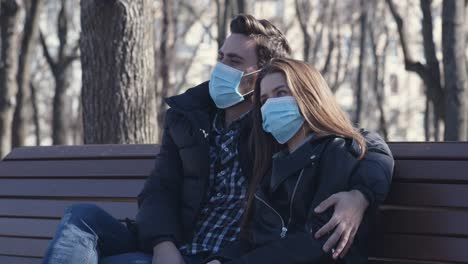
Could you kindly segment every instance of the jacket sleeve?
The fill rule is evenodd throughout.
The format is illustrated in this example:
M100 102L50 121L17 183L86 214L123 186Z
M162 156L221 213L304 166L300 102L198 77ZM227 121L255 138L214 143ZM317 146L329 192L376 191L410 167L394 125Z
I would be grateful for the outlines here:
M361 129L361 134L365 137L367 144L367 150L356 171L350 180L351 190L358 190L365 196L369 203L369 208L375 208L382 203L389 191L393 174L394 162L392 154L384 140L376 133L372 133L368 131Z
M139 208L136 220L138 231L139 246L146 252L152 252L154 246L160 242L165 241L172 241L177 244L181 239L181 232L179 212L180 204L180 188L182 180L182 174L181 170L182 166L177 146L174 143L169 131L169 127L175 117L170 108L167 112L160 151L156 156L154 168L150 176L147 178L142 191L138 196L138 204Z

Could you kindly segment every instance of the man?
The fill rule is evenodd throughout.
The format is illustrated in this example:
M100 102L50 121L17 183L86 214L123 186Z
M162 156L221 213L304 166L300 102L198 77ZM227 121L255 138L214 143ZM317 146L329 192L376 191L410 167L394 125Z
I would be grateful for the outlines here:
M156 157L154 169L138 198L139 207L135 228L127 228L102 210L92 205L74 205L68 209L46 255L44 263L97 263L98 255L105 257L102 263L128 263L133 260L145 261L160 264L200 263L209 255L218 251L227 243L237 238L244 210L244 200L252 170L252 156L248 144L251 122L249 112L252 106L250 98L258 71L272 58L289 56L291 50L283 34L267 20L258 20L249 15L239 15L230 22L231 33L219 51L217 64L212 73L210 81L201 84L180 95L169 98L166 102L170 107L167 112L160 152ZM369 149L360 168L359 179L353 179L356 187L348 192L336 194L326 200L316 210L321 213L331 206L335 210L331 220L316 233L317 238L326 234L330 237L324 247L325 252L332 251L335 258L346 254L367 207L375 208L387 193L391 179L393 164L390 152L382 139L373 134L365 133ZM373 166L382 166L385 172L381 175L367 175L367 169ZM148 254L137 253L127 254L133 251L142 251Z

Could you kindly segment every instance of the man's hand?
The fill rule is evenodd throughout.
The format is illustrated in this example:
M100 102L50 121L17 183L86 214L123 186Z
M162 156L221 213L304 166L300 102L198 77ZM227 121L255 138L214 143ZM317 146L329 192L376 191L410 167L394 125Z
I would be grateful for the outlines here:
M153 251L153 255L152 264L185 264L184 260L181 254L173 242L167 241L158 244L154 247Z
M337 259L338 257L343 258L347 253L352 244L357 231L362 220L364 214L369 204L367 200L361 192L356 190L353 190L349 192L342 192L332 195L315 208L315 213L321 213L327 210L329 207L334 206L334 213L329 222L325 224L322 228L315 233L315 237L319 238L328 233L334 230L333 234L329 238L322 248L326 253L332 249L333 258ZM338 246L335 248L333 247L339 242Z
M218 260L213 260L207 263L208 264L223 264Z

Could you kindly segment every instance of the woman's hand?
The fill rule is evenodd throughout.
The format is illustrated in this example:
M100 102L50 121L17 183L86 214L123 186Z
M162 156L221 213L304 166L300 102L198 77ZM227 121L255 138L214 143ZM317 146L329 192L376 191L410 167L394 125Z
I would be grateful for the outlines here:
M207 263L208 264L223 264L218 260L213 260Z
M334 230L333 234L329 238L322 248L326 252L332 250L333 258L336 259L339 257L343 258L346 254L352 244L357 231L362 220L364 214L369 204L367 200L361 192L356 190L353 190L349 192L343 192L337 193L331 196L315 208L315 213L321 213L327 210L329 207L334 206L334 213L329 222L325 224L322 228L315 233L315 237L319 238L328 233ZM339 245L335 247L337 244L339 240Z
M166 241L158 244L154 247L153 251L153 255L152 264L185 264L185 262L180 252L174 244L173 242Z

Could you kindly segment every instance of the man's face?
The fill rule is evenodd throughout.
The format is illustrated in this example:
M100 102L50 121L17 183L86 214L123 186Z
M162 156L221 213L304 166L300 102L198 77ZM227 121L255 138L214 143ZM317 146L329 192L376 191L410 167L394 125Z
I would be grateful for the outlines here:
M223 45L218 52L218 61L224 64L237 69L244 72L245 75L253 71L257 70L257 66L258 60L256 52L256 43L251 39L246 36L241 34L237 34L233 33L227 37ZM253 85L255 82L256 74L252 74L243 78L239 86L239 91L241 94L245 94L249 92L254 88Z

